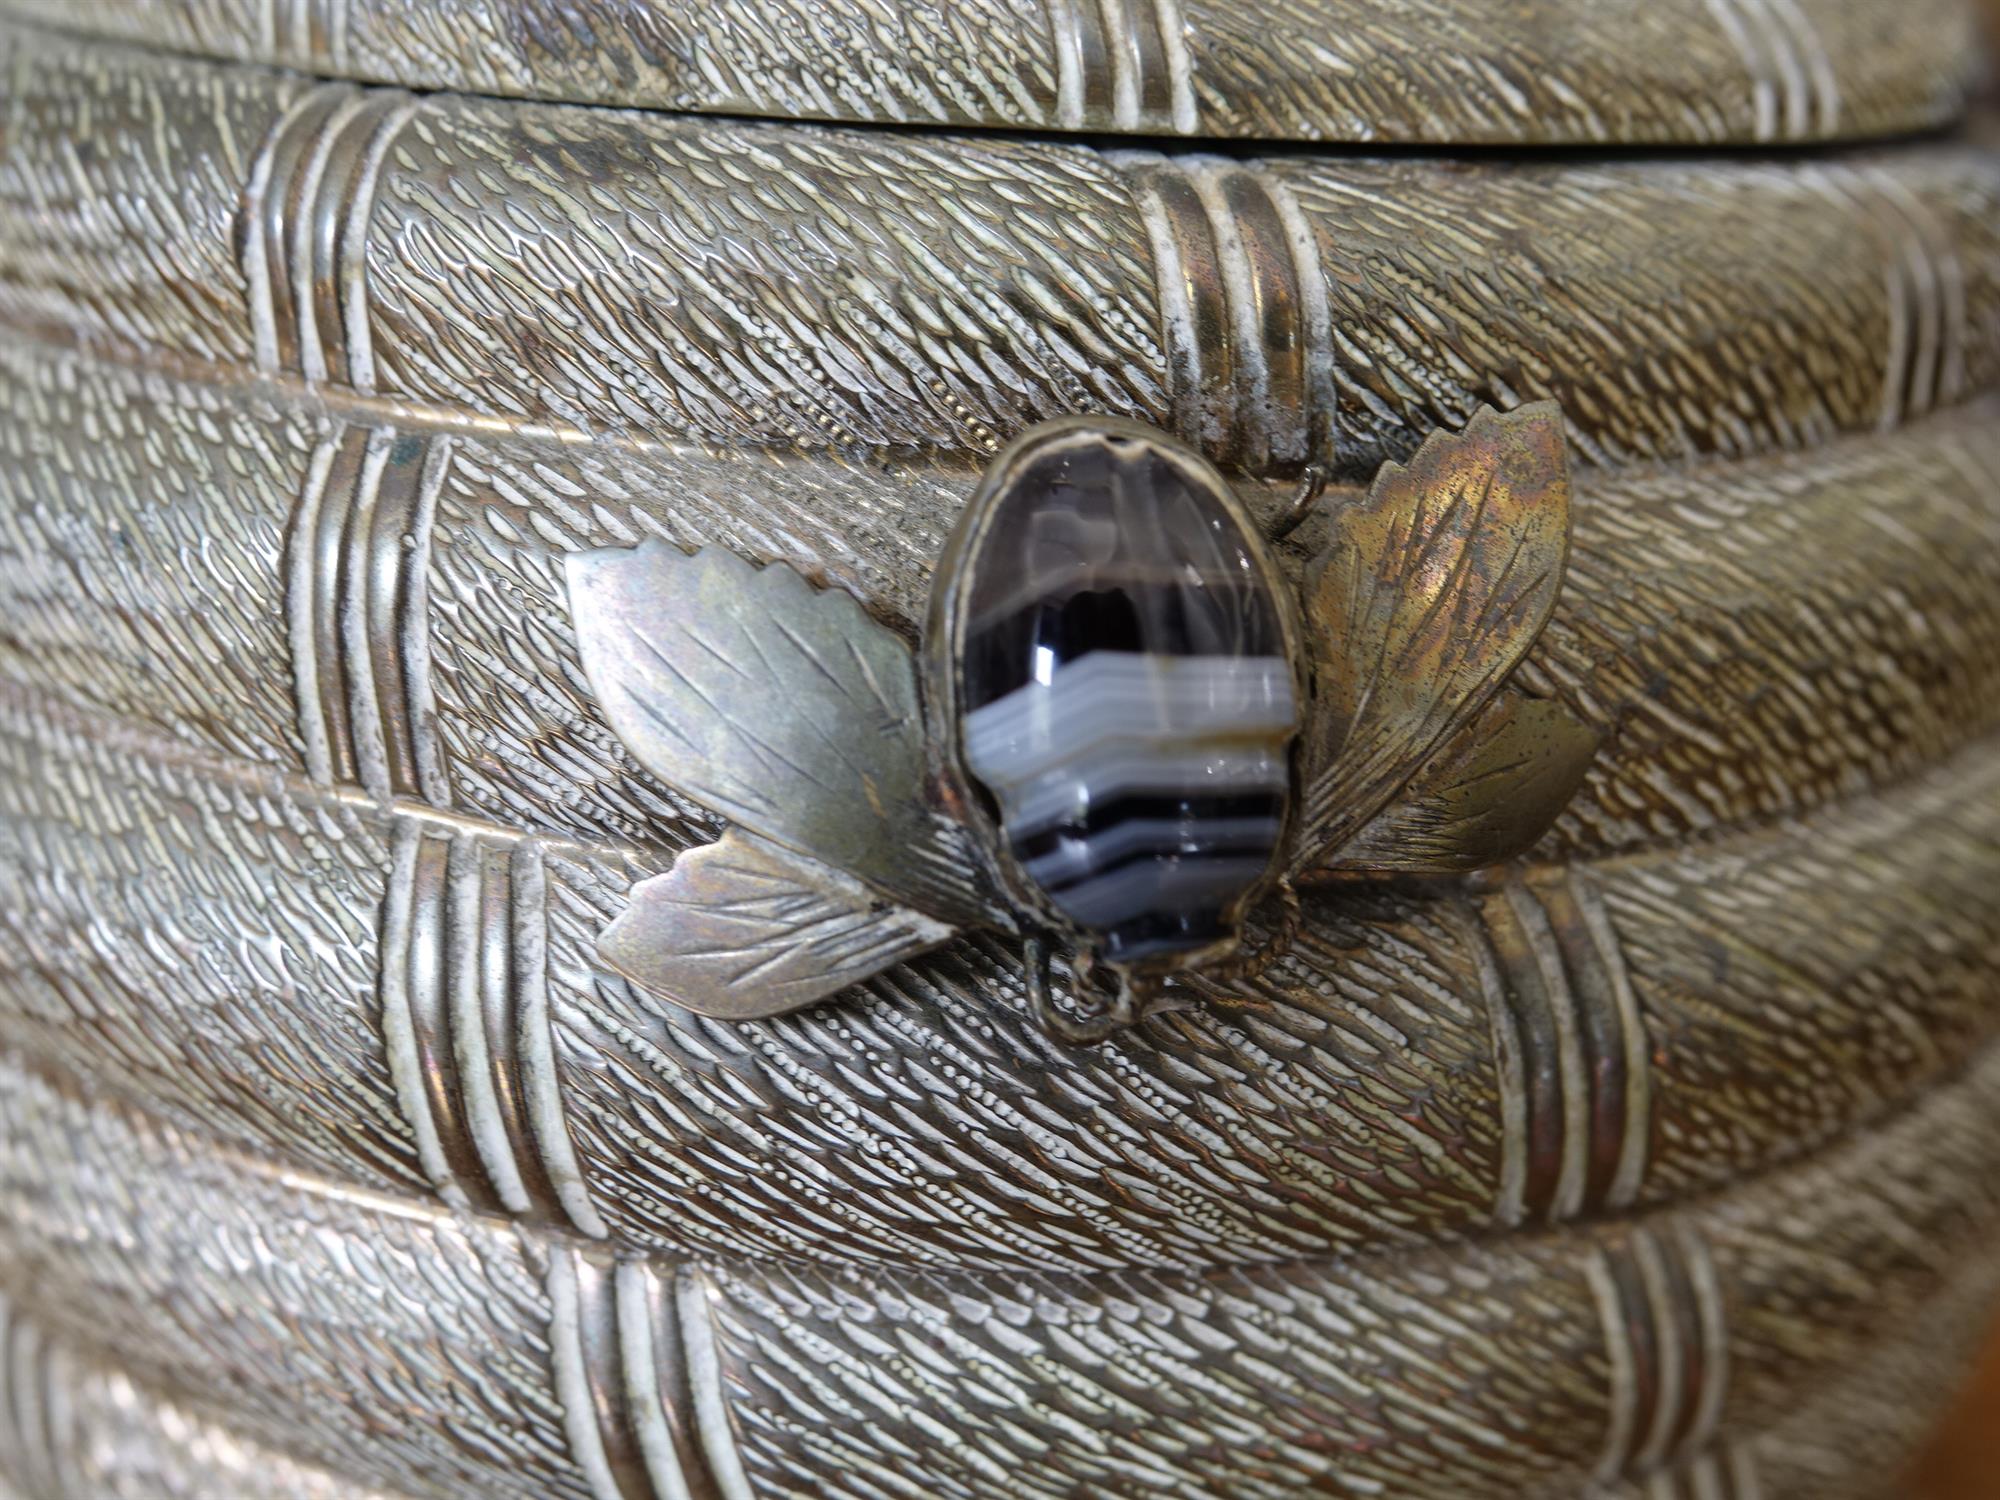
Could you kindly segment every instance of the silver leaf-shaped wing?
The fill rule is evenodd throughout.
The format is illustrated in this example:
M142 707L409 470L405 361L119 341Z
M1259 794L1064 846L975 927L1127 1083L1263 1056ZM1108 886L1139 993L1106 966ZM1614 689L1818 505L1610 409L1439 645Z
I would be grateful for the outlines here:
M1503 415L1482 407L1462 434L1434 434L1407 465L1385 465L1365 498L1334 517L1334 539L1308 575L1303 604L1315 680L1298 867L1320 865L1372 818L1430 757L1479 711L1541 633L1559 593L1568 553L1570 488L1561 415L1552 402Z
M635 548L581 552L567 559L570 601L585 671L611 726L643 766L729 821L861 880L878 892L938 918L966 923L990 916L957 828L936 813L926 798L926 755L913 654L905 642L839 590L818 590L782 563L756 568L729 551L711 547L691 556L657 540Z
M889 901L834 870L732 829L715 843L682 854L669 871L635 885L628 908L600 935L599 952L607 964L634 984L698 1014L732 1022L772 1017L813 1004L950 939L954 928Z
M1339 870L1434 874L1462 873L1502 862L1523 853L1542 837L1581 784L1598 745L1598 735L1560 705L1542 700L1498 698L1326 863Z

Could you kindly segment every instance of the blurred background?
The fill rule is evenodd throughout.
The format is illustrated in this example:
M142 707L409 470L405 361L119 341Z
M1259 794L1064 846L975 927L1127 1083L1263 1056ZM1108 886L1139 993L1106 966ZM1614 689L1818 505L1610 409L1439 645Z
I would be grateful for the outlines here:
M1996 1336L1957 1409L1947 1418L1931 1450L1914 1474L1908 1500L2000 1500L2000 1336ZM1994 0L1993 9L2000 13L2000 0Z
M2000 1328L1996 1330L1984 1358L1955 1410L1946 1418L1933 1445L1912 1478L1908 1500L2000 1500ZM2000 0L1980 0L1987 12L1993 51L2000 56ZM1988 99L1995 95L1994 69L1989 65Z
M2000 1500L2000 1329L1997 1333L1956 1409L1948 1417L1928 1454L1913 1477L1909 1500ZM1994 49L2000 52L2000 0L1984 0ZM1993 91L1992 71L1989 67L1988 95Z

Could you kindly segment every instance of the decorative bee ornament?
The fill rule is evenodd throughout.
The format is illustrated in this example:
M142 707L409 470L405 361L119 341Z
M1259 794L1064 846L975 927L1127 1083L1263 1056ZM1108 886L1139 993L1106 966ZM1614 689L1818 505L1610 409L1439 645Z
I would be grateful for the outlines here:
M1559 594L1569 539L1569 486L1559 411L1548 403L1504 416L1482 409L1462 435L1435 434L1407 466L1385 465L1366 497L1331 506L1330 540L1295 594L1245 508L1205 459L1156 430L1116 419L1065 419L1032 429L997 457L959 522L937 570L922 657L848 595L714 548L689 556L661 542L571 555L568 581L585 669L613 728L642 764L735 826L633 890L629 908L600 937L601 957L637 985L700 1014L747 1021L813 1004L977 925L1019 934L1033 1007L1057 1037L1093 1043L1136 1021L1181 976L1221 978L1272 957L1298 913L1298 885L1321 875L1463 872L1510 857L1538 838L1581 781L1596 738L1556 703L1497 691L1540 633ZM1270 906L1262 954L1245 952L1246 921ZM1060 952L1072 981L1059 999L1050 968Z

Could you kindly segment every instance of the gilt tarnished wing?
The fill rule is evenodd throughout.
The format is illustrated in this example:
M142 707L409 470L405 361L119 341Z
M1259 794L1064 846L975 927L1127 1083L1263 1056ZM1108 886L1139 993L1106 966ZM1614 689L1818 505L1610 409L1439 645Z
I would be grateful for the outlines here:
M1449 874L1484 868L1522 854L1543 835L1579 787L1597 747L1598 735L1560 705L1540 699L1497 699L1469 723L1390 803L1340 848L1326 866L1342 870Z
M1334 539L1308 575L1303 607L1317 690L1309 728L1304 810L1298 866L1320 865L1382 808L1424 763L1478 712L1540 634L1559 593L1568 549L1570 492L1562 420L1555 404L1543 403L1506 415L1482 408L1461 435L1434 434L1407 465L1385 465L1367 496L1334 518Z
M635 548L574 553L568 562L570 601L585 670L610 725L643 766L732 823L858 878L877 891L941 919L965 922L983 915L974 874L954 828L931 809L925 796L926 756L913 654L905 642L839 590L818 590L782 563L758 568L720 548L689 555L657 540Z
M704 1016L737 1022L775 1016L815 1003L948 940L954 928L882 898L852 878L733 829L715 843L682 854L668 872L635 885L628 908L599 937L599 954L610 967L640 987Z

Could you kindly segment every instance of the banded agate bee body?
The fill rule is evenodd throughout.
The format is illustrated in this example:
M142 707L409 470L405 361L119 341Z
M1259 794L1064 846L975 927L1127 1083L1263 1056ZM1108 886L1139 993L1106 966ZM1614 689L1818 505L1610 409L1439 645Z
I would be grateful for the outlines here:
M1293 800L1292 750L1301 719L1296 629L1289 594L1232 491L1199 456L1138 425L1102 421L1053 423L1032 431L996 460L961 520L940 567L928 631L930 700L948 770L966 794L970 825L998 882L1017 906L1108 967L1149 975L1233 952L1243 912L1274 878Z

